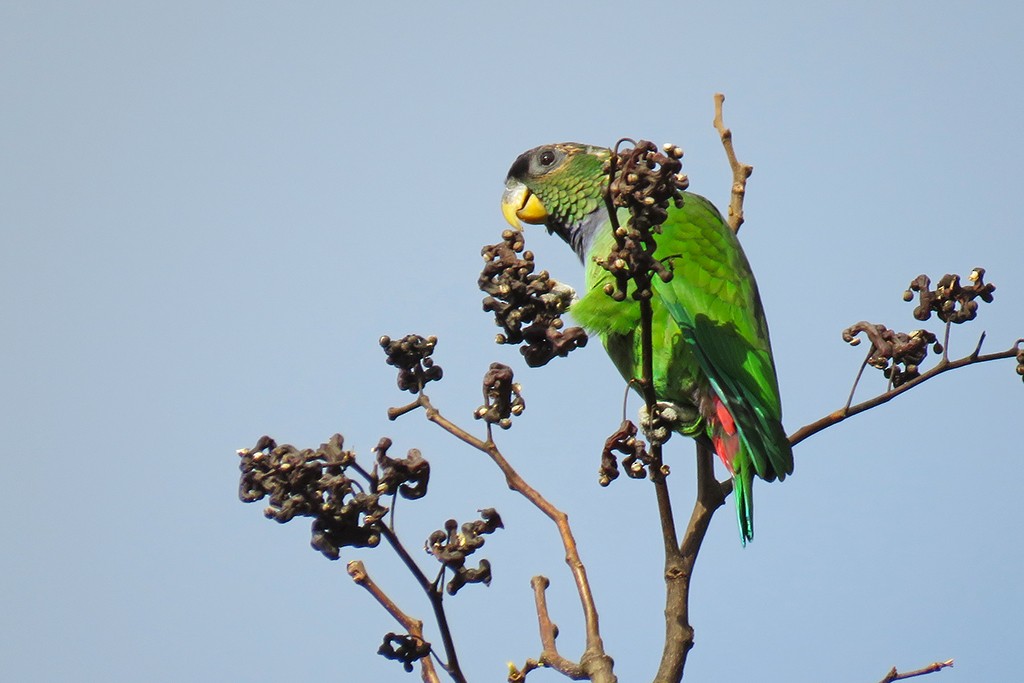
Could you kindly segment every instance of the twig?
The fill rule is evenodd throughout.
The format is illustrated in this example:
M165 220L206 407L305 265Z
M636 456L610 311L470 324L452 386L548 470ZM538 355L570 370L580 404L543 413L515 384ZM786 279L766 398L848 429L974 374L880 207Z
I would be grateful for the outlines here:
M509 671L509 675L507 679L507 683L522 683L530 672L543 667L542 663L535 659L527 659L522 669L517 668L512 662L508 663Z
M809 437L848 418L885 403L928 380L940 374L973 364L1015 357L1024 341L1023 337L1017 340L1011 348L1005 351L982 355L977 355L977 349L970 355L954 361L940 360L934 367L894 389L889 390L873 398L850 407L837 410L799 429L789 436L790 444L795 445Z
M549 502L535 489L529 485L507 461L492 440L479 439L444 417L432 404L426 394L420 393L416 401L417 406L423 408L428 419L458 439L489 456L502 472L510 489L522 495L556 524L565 552L565 560L574 578L584 614L586 639L584 652L580 659L580 666L588 678L596 683L613 683L617 680L612 671L613 661L606 653L600 636L598 615L592 591L566 514ZM412 409L407 406L401 410L405 413Z
M891 683L895 681L933 673L943 669L953 667L954 663L954 659L950 659L943 662L936 662L923 668L913 671L900 674L894 666L879 683Z
M422 406L420 400L415 400L401 407L392 407L387 410L387 415L389 420L393 421L400 417Z
M505 476L508 487L522 495L556 524L566 553L565 560L574 578L584 614L586 639L585 651L579 662L595 683L613 683L617 680L612 671L612 660L605 652L599 630L599 619L590 585L566 514L554 506L524 480L508 462L493 442L482 442L449 421L421 394L426 402L425 406L428 419L437 424L450 433L489 455Z
M871 348L860 366L847 400L842 411L848 411L852 402L858 385L874 349Z
M458 683L465 683L465 678L459 663L452 635L443 604L443 591L438 582L431 582L426 576L392 530L383 525L380 530L382 537L386 540L410 571L430 601L441 636L445 653L446 661L442 665L446 672Z
M554 669L574 680L579 680L587 677L586 673L580 665L560 655L556 647L557 628L550 618L547 606L545 592L549 585L548 578L541 576L535 576L531 581L531 586L533 587L540 635L542 643L542 651L539 663Z
M658 683L678 683L682 677L688 652L692 649L694 632L688 618L688 601L692 575L697 555L715 510L722 505L731 485L723 486L715 479L713 471L713 450L706 438L697 441L697 497L688 527L680 545L666 479L667 473L663 463L662 443L652 438L648 471L655 490L664 545L664 579L666 584L665 639L659 668L654 680ZM654 379L652 284L654 273L645 269L632 274L640 311L641 374L632 383L642 394L648 414L652 420L656 418L657 396ZM615 156L607 171L611 180L605 195L613 233L618 235L620 227L610 189L616 176ZM742 191L739 200L741 206Z
M375 600L407 631L409 635L422 643L426 642L423 636L423 622L408 615L398 607L382 589L368 575L363 562L356 560L348 563L347 571L355 583L366 589ZM421 676L424 683L441 683L431 657L424 657L420 660L421 670Z
M980 354L980 352L986 336L986 332L983 331L979 338L976 346L974 350L969 357L976 360ZM1019 339L1018 344L1021 343ZM944 349L945 352L945 346Z
M739 163L733 147L731 130L725 127L722 115L722 111L725 95L717 92L714 96L715 110L713 124L719 134L728 159L733 176L733 183L728 211L727 222L734 232L738 232L744 221L743 204L747 179L751 176L753 169L751 165Z

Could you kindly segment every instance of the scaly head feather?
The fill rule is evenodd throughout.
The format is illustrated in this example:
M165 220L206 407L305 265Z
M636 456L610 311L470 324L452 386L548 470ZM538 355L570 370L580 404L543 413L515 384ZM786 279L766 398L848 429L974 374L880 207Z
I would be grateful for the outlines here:
M521 154L512 165L508 173L502 207L505 217L514 228L520 229L520 222L546 225L549 231L562 237L582 257L593 233L605 217L603 193L607 180L604 165L611 155L609 149L574 143L558 143L538 147Z

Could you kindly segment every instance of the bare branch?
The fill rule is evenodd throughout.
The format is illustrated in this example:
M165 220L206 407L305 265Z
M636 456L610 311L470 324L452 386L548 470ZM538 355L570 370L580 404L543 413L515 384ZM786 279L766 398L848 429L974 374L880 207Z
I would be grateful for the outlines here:
M489 456L502 472L510 489L521 494L556 524L565 552L565 560L574 578L584 614L586 638L585 650L580 660L580 665L588 678L596 683L613 683L617 680L612 671L613 661L606 653L600 636L598 615L592 591L566 514L553 505L523 479L504 457L492 440L481 440L447 419L432 404L427 394L419 393L417 404L424 408L427 418L455 437Z
M393 421L417 408L422 407L421 402L417 399L403 406L397 407L392 407L388 409L387 414L389 420Z
M952 668L954 664L954 659L950 659L943 662L936 662L923 668L913 671L900 674L894 666L883 679L879 683L891 683L896 681L937 672L945 668Z
M658 683L676 683L681 680L688 653L694 645L694 630L689 621L688 600L692 576L698 554L715 511L721 506L732 489L732 481L718 482L714 476L713 464L714 452L707 440L697 440L697 497L681 545L670 552L666 549L665 577L666 583L666 640L658 672L654 680Z
M662 455L662 442L652 439L648 472L655 489L664 546L664 576L666 584L666 599L665 614L666 630L662 656L655 679L656 683L674 683L681 680L687 651L692 648L693 632L687 618L689 578L680 549ZM633 268L618 276L631 278L635 282L636 290L635 298L639 301L641 341L641 376L629 382L642 393L647 413L653 426L656 420L657 397L654 384L653 361L653 311L650 299L651 269L638 245L650 239L650 230L643 220L636 240L629 248L622 237L613 194L617 191L619 153L617 144L608 168L609 181L604 197L616 243L623 252L619 258L624 262L632 262ZM620 280L618 292L610 293L615 299L617 294L624 298L628 287ZM631 216L630 225L635 228L636 208L630 207ZM634 143L634 152L641 145ZM616 260L609 256L608 262Z
M391 545L393 549L410 571L430 601L441 636L447 662L442 663L443 668L456 682L465 683L465 677L461 670L449 624L444 610L442 589L429 580L392 530L385 526L381 528L381 535Z
M715 108L715 114L713 124L719 134L733 174L733 182L727 218L728 224L737 233L744 221L743 204L747 179L751 176L754 168L750 165L741 163L738 160L733 147L731 130L724 126L722 112L725 95L717 92L714 96Z
M869 361L871 357L873 349L869 349L868 353L861 365L856 376L843 410L848 410L853 400L857 388Z
M948 361L944 358L933 367L915 378L864 402L837 410L797 430L789 438L791 444L795 445L809 437L848 418L885 403L936 376L946 372L977 363L1013 358L1020 352L1020 347L1024 342L1024 338L1017 340L1010 349L1000 352L982 355L978 354L979 347L969 355L954 361Z
M526 674L531 670L543 666L552 668L573 680L581 680L590 678L582 666L562 656L558 652L556 644L558 629L551 619L548 611L545 592L549 585L548 578L541 576L534 576L531 582L534 592L542 650L539 660L528 660L521 671L513 669L508 679L509 683L518 683L525 679Z
M423 622L410 616L400 609L390 598L372 579L368 574L363 562L356 560L348 563L347 571L355 583L363 587L408 633L412 637L423 643L427 642L423 636ZM420 660L421 670L421 676L424 683L441 683L431 657L424 657Z

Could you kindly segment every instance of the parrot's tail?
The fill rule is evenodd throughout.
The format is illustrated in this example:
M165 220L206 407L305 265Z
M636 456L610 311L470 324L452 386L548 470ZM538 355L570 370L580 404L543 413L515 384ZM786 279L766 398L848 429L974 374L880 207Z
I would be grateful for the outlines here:
M753 479L753 468L750 456L746 451L745 446L734 419L721 399L716 396L713 399L713 414L708 422L709 426L708 430L715 452L733 477L733 491L737 508L737 517L743 545L753 540L753 503L752 499Z

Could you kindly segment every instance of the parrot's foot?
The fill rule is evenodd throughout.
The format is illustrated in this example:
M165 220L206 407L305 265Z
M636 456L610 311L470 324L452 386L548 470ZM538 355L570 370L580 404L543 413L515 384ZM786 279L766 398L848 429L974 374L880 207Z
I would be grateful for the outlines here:
M652 444L664 444L670 437L672 432L677 430L681 427L683 420L683 412L679 406L672 402L656 401L653 420L647 409L646 405L641 407L639 411L640 427L648 441Z
M558 313L564 313L577 299L575 290L570 286L552 279L548 279L552 287L548 293L541 295L541 299L548 303L554 303L557 307Z

